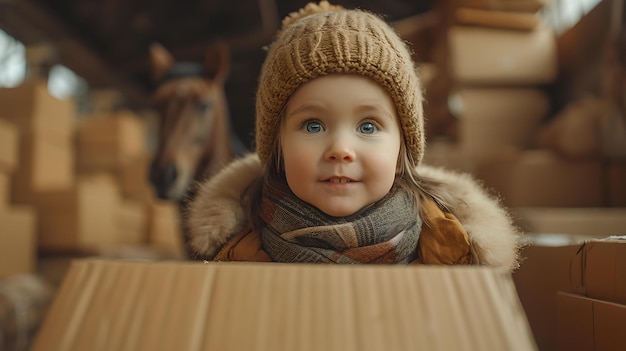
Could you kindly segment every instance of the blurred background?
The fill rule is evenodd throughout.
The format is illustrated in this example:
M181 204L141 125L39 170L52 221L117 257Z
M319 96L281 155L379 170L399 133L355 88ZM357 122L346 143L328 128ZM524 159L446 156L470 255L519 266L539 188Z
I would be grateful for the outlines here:
M148 179L150 164L159 147L159 116L154 99L157 83L151 70L150 46L159 42L176 61L203 62L218 43L228 49L229 68L224 87L232 131L249 150L253 149L255 85L269 43L286 15L301 8L308 1L278 0L205 1L78 0L0 0L0 335L0 350L25 349L48 302L73 258L97 256L147 260L184 259L177 202L157 197ZM561 233L599 237L626 233L626 11L623 0L339 0L332 2L349 8L360 7L384 15L411 47L425 88L427 128L426 163L473 174L509 207L516 223L526 233ZM23 303L30 318L17 320L14 306Z

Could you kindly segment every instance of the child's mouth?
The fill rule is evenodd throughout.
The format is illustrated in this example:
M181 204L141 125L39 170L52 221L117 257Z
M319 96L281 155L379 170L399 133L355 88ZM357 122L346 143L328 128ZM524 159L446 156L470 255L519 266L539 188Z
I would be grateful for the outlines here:
M353 181L347 178L331 178L327 180L329 181L327 182L334 183L348 183Z

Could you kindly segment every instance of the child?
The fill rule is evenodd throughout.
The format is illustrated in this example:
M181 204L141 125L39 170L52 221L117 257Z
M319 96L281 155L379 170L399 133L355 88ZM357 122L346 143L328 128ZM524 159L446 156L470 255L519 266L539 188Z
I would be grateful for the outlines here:
M425 148L421 87L408 48L388 24L375 15L361 10L347 10L324 1L317 4L311 3L286 18L263 64L256 100L256 152L233 162L212 178L199 185L199 192L188 209L189 246L201 259L227 261L407 264L481 264L517 268L518 235L504 209L468 176L420 164Z

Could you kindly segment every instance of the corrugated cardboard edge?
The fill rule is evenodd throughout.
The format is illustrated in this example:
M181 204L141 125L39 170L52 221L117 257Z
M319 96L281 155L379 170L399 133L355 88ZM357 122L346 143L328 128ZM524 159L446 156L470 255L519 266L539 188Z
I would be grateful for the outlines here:
M440 350L537 350L509 271L485 267L449 266L344 266L256 263L137 262L87 259L73 262L31 350L221 350L398 350L417 349Z

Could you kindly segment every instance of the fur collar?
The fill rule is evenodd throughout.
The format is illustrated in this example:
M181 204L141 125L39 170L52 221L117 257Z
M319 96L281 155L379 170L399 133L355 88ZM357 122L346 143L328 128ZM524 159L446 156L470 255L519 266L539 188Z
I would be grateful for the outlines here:
M443 192L457 195L444 200L451 205L448 210L457 217L468 233L482 262L491 266L502 266L512 270L518 267L519 234L506 210L502 207L498 199L489 194L478 182L469 175L421 164L419 168L419 175L435 179L440 182ZM261 174L261 164L256 154L249 154L234 161L213 177L198 184L197 194L188 207L186 213L191 249L203 256L213 257L232 235L243 229L247 223L244 212L240 204L240 195L251 182Z

